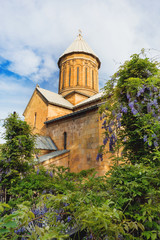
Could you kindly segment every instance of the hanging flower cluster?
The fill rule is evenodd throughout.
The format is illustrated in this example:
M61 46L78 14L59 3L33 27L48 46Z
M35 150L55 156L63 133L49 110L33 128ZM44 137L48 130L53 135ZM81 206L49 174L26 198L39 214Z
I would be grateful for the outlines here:
M96 161L103 160L103 151L108 142L109 146L109 151L113 152L116 145L117 139L117 134L121 128L122 124L122 121L126 115L130 115L133 118L143 117L144 115L148 115L148 121L160 121L160 110L159 106L160 98L160 89L152 85L143 84L137 89L125 90L121 89L121 91L117 103L112 106L106 108L107 112L109 108L109 114L104 113L101 119L105 118L102 124L102 127L105 131L105 136L103 140L103 146L97 156ZM149 147L154 146L155 148L158 147L158 138L156 133L152 134L152 136L150 132L144 131L143 140L145 145L147 143ZM126 136L123 142L125 142ZM152 139L152 141L149 140Z

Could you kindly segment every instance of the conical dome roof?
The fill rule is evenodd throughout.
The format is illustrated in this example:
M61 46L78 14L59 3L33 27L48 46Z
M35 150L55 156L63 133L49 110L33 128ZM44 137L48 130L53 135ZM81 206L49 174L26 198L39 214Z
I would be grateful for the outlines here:
M91 55L96 58L99 64L99 68L100 66L100 61L99 59L94 52L90 47L85 41L80 33L79 34L78 36L74 41L64 52L60 57L58 63L59 66L59 63L62 57L63 57L69 54L74 53L85 53Z

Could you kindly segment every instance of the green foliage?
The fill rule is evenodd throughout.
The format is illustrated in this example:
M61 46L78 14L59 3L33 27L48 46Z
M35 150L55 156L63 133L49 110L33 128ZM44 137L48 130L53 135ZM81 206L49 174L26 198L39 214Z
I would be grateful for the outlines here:
M34 138L31 134L31 130L29 125L24 121L21 120L16 113L10 115L7 119L5 119L3 126L5 129L4 138L7 142L2 145L1 151L0 166L0 186L8 190L12 186L14 186L16 182L24 177L26 173L31 167L33 158L34 146Z
M105 90L105 97L107 100L106 105L102 107L101 111L105 117L105 121L102 126L106 130L105 135L105 145L109 141L110 150L116 150L123 146L123 158L127 161L134 163L132 164L143 162L158 166L160 163L159 158L154 159L159 151L160 135L160 107L159 109L160 101L160 75L157 63L150 62L148 58L140 58L140 55L136 54L132 56L130 61L126 61L120 68L118 72L114 74L111 80L106 83Z
M101 109L101 113L104 120L102 126L104 129L104 145L103 145L97 159L102 158L102 152L105 151L106 145L109 142L109 150L113 152L117 150L119 158L114 155L113 161L113 165L110 170L104 177L96 177L96 172L92 169L78 173L70 173L68 168L52 166L47 170L37 165L35 169L26 168L25 172L17 169L19 177L11 176L10 181L15 183L9 185L8 192L12 197L8 204L4 203L0 204L0 239L13 239L17 240L36 239L45 240L49 239L110 240L153 240L160 239L160 153L159 149L160 139L160 111L159 107L160 103L160 82L158 64L150 62L148 58L141 58L140 55L132 55L131 60L124 63L110 81L106 84L105 89L107 102ZM13 158L23 162L24 156L17 150L9 152L9 145L6 145L6 151L3 150L3 158L7 159L12 156ZM8 134L6 131L6 137L11 141L10 134L10 127L11 121L8 126ZM16 135L12 145L18 148L17 136ZM25 159L29 160L31 156L27 155ZM123 148L122 156L118 153ZM6 184L4 177L3 184ZM10 164L5 162L8 167Z

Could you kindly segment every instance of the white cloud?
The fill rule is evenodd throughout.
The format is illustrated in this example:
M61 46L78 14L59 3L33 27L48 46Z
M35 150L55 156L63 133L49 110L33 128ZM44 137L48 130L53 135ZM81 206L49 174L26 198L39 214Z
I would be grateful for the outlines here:
M160 37L159 26L160 17L159 13L160 7L160 2L157 0L153 1L123 0L119 1L115 0L69 0L65 1L53 0L6 0L0 2L0 64L4 63L6 58L10 63L4 67L3 72L5 68L23 77L18 80L15 78L0 75L0 117L14 111L22 113L32 93L36 83L40 83L42 87L44 86L50 90L57 91L58 85L58 71L57 62L59 57L72 42L76 37L78 33L78 29L82 29L82 34L84 38L101 60L101 68L99 72L100 80L100 87L102 87L108 78L117 70L118 66L126 60L132 53L140 52L141 48L150 48L159 49L159 41Z
M153 26L152 31L156 32L157 23L155 17L152 22L147 15L148 12L144 11L145 3L141 9L139 1L132 1L122 0L117 2L116 0L83 0L55 1L49 0L43 1L29 0L19 1L21 0L10 1L6 0L1 2L0 15L0 42L3 54L3 57L9 59L12 63L9 69L23 76L30 76L33 81L44 81L44 75L46 75L45 80L49 79L52 74L57 71L56 62L62 53L75 38L79 28L81 28L85 39L101 59L102 63L102 71L111 74L115 71L115 65L113 60L120 62L124 61L131 54L138 51L143 47L150 47L151 39L154 38L154 42L157 48L159 39L154 33L152 36L144 37L148 31L147 26L144 26L144 22ZM44 64L46 55L52 60L53 66L49 61ZM152 6L153 12L156 7ZM52 58L54 55L54 61Z

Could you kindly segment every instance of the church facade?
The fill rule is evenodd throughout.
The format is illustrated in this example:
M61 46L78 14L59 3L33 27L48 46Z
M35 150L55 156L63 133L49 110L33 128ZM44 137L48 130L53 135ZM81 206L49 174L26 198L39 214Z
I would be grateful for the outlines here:
M29 102L24 112L25 120L32 126L34 134L37 134L37 148L40 150L38 159L39 163L47 167L54 163L57 166L62 166L69 167L71 171L78 172L85 169L95 168L101 176L103 174L109 169L110 164L109 160L105 158L103 162L97 162L96 159L99 147L103 142L102 129L101 127L102 123L98 111L99 106L102 104L102 92L99 92L98 70L101 64L99 59L80 34L79 34L77 38L66 50L60 57L58 61L59 73L59 89L58 94L41 88L37 85Z

